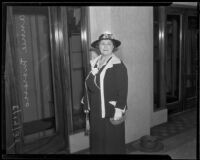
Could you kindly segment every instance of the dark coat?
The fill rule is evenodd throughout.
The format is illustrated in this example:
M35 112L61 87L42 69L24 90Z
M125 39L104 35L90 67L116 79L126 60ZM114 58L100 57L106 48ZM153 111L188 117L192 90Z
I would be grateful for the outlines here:
M114 108L118 108L124 110L124 109L127 110L127 104L128 84L128 80L127 69L124 64L120 59L113 55L111 60L109 64L108 68L105 68L105 74L103 78L102 76L103 82L100 79L100 84L104 83L103 84L103 90L101 96L102 99L104 99L105 106L109 106L107 107L105 107L105 117L112 117L114 112ZM91 92L85 92L84 101L85 105L84 106L84 110L89 110L90 106L90 104L88 104L88 101L90 101L90 96ZM94 67L98 58L98 56L96 59L91 62L91 66ZM113 104L109 103L111 101L116 101L116 105L114 106ZM94 76L90 71L88 78L91 74L91 77ZM86 84L86 91L88 90ZM87 97L88 95L88 99L87 101ZM103 103L102 100L101 103Z
M125 153L125 130L124 121L122 124L115 126L110 122L110 118L114 116L115 111L115 107L123 110L127 110L127 103L128 81L127 70L125 66L121 60L116 57L117 56L112 55L112 57L105 66L100 69L98 73L94 74L94 68L97 61L91 61L92 73L91 71L86 79L86 93L84 100L85 104L84 106L84 110L89 110L90 114L90 145L91 153L115 154Z

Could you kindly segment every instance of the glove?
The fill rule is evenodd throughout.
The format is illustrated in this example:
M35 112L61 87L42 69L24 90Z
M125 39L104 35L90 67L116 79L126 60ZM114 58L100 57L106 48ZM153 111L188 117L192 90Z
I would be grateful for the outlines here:
M98 68L92 68L91 73L95 76L98 72Z
M121 109L117 108L115 108L114 120L118 120L122 118L123 111Z

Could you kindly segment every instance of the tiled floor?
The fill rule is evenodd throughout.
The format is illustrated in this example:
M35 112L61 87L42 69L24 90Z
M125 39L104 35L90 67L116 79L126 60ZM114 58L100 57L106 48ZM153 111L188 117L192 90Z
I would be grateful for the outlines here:
M164 146L163 150L162 150L158 152L151 152L153 153L147 152L142 152L138 150L136 150L133 146L131 147L130 143L128 149L128 154L135 154L133 155L142 154L149 154L160 155L165 154L163 155L168 155L173 159L196 159L197 155L196 149L197 143L197 139L196 134L197 132L196 127L197 119L197 114L196 110L192 110L185 112L175 116L169 118L168 122L164 124L159 125L155 127L151 128L151 134L152 136L156 136Z
M159 140L161 141L169 138L180 134L185 132L194 128L196 128L197 122L196 117L197 119L197 113L196 109L192 109L173 116L168 118L168 122L164 123L160 125L154 126L156 127L151 128L150 134L155 137ZM135 143L138 141L136 141L128 144L127 145L127 153L129 153L135 151L135 148L131 145Z
M168 122L151 128L151 135L156 137L161 140L171 137L188 130L192 128L196 127L197 123L196 117L197 119L197 114L196 109L193 109L174 116L168 118Z
M154 151L153 153L147 152L147 153L136 150L133 144L137 141L127 144L127 154L167 154L174 158L195 159L196 155L196 133L197 113L196 108L192 110L186 111L168 118L168 122L151 128L151 136L153 136L157 137L164 146L163 150L160 151L155 153ZM77 153L80 154L89 154L89 150L88 149Z
M197 154L196 153L196 142L197 144L196 137L196 129L194 128L184 132L168 138L161 141L164 145L164 149L158 152L151 152L153 153L147 152L135 151L128 153L131 154L136 155L138 154L142 154L147 155L145 154L152 155L168 155L172 158L170 159L196 159Z

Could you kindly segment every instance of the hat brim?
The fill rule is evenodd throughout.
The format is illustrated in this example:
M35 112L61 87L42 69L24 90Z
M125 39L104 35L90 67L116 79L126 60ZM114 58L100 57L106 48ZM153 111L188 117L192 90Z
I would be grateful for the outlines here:
M114 48L116 48L120 46L121 44L122 43L118 40L114 39L103 39L99 40L97 40L92 43L91 42L91 46L95 48L99 48L99 42L102 40L110 40L113 42Z
M132 144L132 147L136 150L138 150L142 152L157 152L163 150L164 146L161 142L156 142L158 143L154 146L156 147L150 148L146 148L143 146L141 144L140 140L137 141Z

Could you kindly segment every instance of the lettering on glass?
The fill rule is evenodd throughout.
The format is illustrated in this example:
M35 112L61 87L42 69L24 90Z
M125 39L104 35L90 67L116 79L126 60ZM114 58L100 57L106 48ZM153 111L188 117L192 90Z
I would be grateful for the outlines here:
M17 105L15 106L13 106L12 109L12 131L14 139L14 143L16 143L20 141L21 137L21 127L22 129L21 122L21 110L19 106Z
M27 78L28 74L28 66L27 68L28 64L27 65L28 61L23 59L24 58L20 58L20 65L22 65L23 71L22 77L23 87L23 98L25 102L25 106L28 107L29 107L29 102L28 91L28 87L29 87Z
M14 140L13 143L6 149L8 150L12 149L17 143L21 141L22 134L22 130L21 115L21 110L19 106L18 105L14 105L14 107L13 105L11 109L12 111L12 135Z
M21 69L21 74L23 90L23 99L25 107L29 107L30 105L29 98L28 87L29 89L28 76L28 67L27 46L27 40L26 25L25 27L26 22L25 15L21 15L18 17L19 25L19 38L20 45L19 43L21 53L20 56L19 60L22 70Z
M24 15L20 15L19 17L20 23L20 30L21 44L21 48L26 54L27 52L27 43L26 38L25 23L25 16Z

